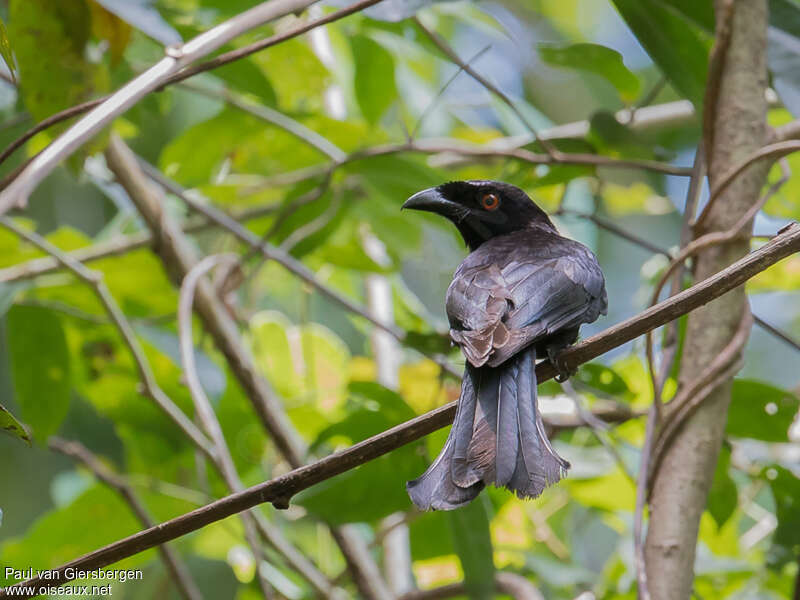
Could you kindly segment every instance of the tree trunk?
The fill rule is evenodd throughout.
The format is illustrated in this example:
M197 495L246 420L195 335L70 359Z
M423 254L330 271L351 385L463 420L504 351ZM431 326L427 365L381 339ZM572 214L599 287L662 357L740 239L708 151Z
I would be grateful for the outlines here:
M730 380L715 389L685 424L665 453L654 483L650 500L650 517L645 549L649 590L653 600L687 600L691 595L696 544L700 519L705 507L723 437L732 384ZM766 138L766 110L765 90L767 83L766 58L767 0L740 0L735 2L730 42L724 61L714 115L714 132L710 155L709 175L711 188L735 163L763 145ZM686 386L698 376L731 340L748 308L744 288L741 287L689 314L678 386ZM769 168L762 164L750 168L737 179L715 203L705 222L704 231L694 232L697 237L709 231L723 231L733 226L757 199ZM749 251L749 241L740 239L702 251L695 261L695 280L700 281L729 265ZM725 0L716 0L717 30ZM752 223L744 231L751 232Z

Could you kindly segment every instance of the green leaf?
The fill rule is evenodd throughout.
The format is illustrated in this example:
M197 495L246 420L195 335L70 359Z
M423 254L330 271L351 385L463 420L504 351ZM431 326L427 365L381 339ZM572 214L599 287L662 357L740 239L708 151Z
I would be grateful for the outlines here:
M629 127L618 122L612 113L605 111L599 111L590 118L590 130L587 136L587 141L591 142L601 153L614 156L621 156L634 158L651 159L656 157L651 146L643 140Z
M24 568L44 569L51 568L140 530L141 526L131 513L130 509L115 492L102 485L95 485L69 505L49 512L36 521L29 529L25 536L4 541L0 555L0 564ZM127 559L116 568L122 569L146 562L152 556L153 550L143 554ZM0 585L12 582L0 571Z
M16 66L11 46L5 25L2 19L0 19L0 57L2 57L10 72L15 82L16 80Z
M455 553L449 524L448 513L440 511L429 511L412 520L409 525L409 534L412 557L416 560L422 560Z
M398 96L395 80L394 61L392 55L379 44L368 37L361 35L356 35L350 41L354 58L355 70L354 78L355 96L364 117L372 124L376 123Z
M664 6L656 0L612 0L615 6L642 46L678 91L692 101L696 107L701 107L704 94L710 41L694 24L676 11Z
M100 73L97 67L84 59L85 46L90 36L90 14L85 0L74 0L67 2L60 0L11 0L9 7L9 34L19 66L22 94L26 107L36 119L40 120L62 109L78 103L98 91L96 76Z
M493 597L494 589L494 571L493 552L485 496L481 496L466 506L447 513L454 547L461 563L465 582L469 596L473 599L488 599Z
M23 440L30 445L31 441L29 435L24 426L15 418L13 414L0 403L0 430L4 431L11 435Z
M630 103L634 101L640 92L640 82L637 76L625 66L622 55L616 51L601 45L589 43L580 43L568 45L540 45L538 51L543 61L552 66L569 68L593 73L604 78L616 88L623 102Z
M774 567L784 564L790 560L795 560L800 546L800 493L800 480L790 471L777 465L773 465L763 471L770 486L775 503L775 513L778 523L772 538L772 545L768 557L768 562Z
M401 510L410 510L411 504L405 489L405 482L418 476L425 470L426 465L419 452L421 446L419 442L401 448L357 468L340 475L307 490L297 496L296 501L310 512L331 523L374 521ZM357 442L414 417L414 412L398 394L376 383L368 382L353 382L347 387L351 397L345 418L321 432L311 448L317 448L323 443L335 437L344 437L350 442Z
M405 402L399 394L377 383L371 382L351 382L347 388L351 398L347 410L347 418L322 430L310 448L315 451L321 444L336 436L342 436L347 438L352 442L364 439L414 417L415 413Z
M60 320L50 311L42 308L29 306L15 306L9 312L7 318L9 352L16 399L21 409L23 419L30 425L37 440L42 443L57 430L68 411L71 387L69 357L66 341Z
M579 381L592 388L606 393L620 399L631 400L634 395L624 379L612 369L601 364L597 363L588 363L581 366L576 376Z
M722 528L735 511L738 503L737 488L729 473L731 456L730 446L724 445L720 451L711 488L709 495L707 508L717 525L718 529Z
M395 512L411 510L412 506L405 488L406 481L416 478L425 470L426 466L419 453L420 443L401 448L315 486L299 494L294 501L316 516L332 524L339 524L353 522L374 522Z
M787 442L789 429L800 404L796 395L776 387L757 381L736 379L733 384L732 399L728 414L726 433L731 436L751 438L771 442Z
M712 0L659 0L662 4L678 12L698 26L709 33L713 33L715 29L715 20L713 2Z
M246 92L254 95L267 105L274 107L278 100L273 86L261 70L251 60L245 59L232 62L216 69L212 72L239 91Z

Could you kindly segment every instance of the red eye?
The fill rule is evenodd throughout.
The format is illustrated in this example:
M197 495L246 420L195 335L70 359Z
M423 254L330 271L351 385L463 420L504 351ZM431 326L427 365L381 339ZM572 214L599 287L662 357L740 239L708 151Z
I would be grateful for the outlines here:
M498 208L500 201L497 195L489 193L484 195L481 200L481 205L487 210L492 211Z

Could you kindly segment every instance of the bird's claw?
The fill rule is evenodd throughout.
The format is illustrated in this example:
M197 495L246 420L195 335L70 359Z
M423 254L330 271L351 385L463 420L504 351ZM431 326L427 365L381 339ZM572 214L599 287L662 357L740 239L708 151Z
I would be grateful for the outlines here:
M577 373L576 369L570 369L566 363L559 358L559 352L553 347L547 349L548 358L555 368L557 372L555 379L557 382L562 383L566 382L571 376Z

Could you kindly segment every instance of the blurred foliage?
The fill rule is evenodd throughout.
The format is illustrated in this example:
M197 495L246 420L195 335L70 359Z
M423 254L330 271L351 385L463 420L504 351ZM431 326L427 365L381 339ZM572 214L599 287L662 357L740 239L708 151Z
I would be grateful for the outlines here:
M406 332L395 391L380 384L368 325L279 267L247 254L244 283L227 300L246 344L315 458L323 456L458 398L459 387L427 354L463 361L448 342L443 294L465 249L448 224L430 215L399 213L400 204L415 191L457 178L500 179L518 184L557 218L560 229L596 250L607 276L611 314L583 331L587 336L644 308L665 261L577 215L594 213L662 248L678 242L686 180L641 171L578 165L535 165L509 158L462 160L448 153L389 152L386 145L404 145L410 136L482 144L531 133L509 109L449 61L410 17L415 14L476 69L499 87L538 129L585 119L587 133L551 140L560 151L689 164L700 134L697 119L644 128L614 118L619 109L686 99L701 107L714 25L712 0L548 0L478 3L386 0L366 11L194 78L191 87L171 86L150 95L112 125L136 151L205 201L231 213L263 208L243 225L282 245L337 292L365 306L365 279L381 275L391 288L395 323ZM0 564L28 568L52 567L140 529L123 500L79 465L45 450L52 433L79 440L126 477L155 519L163 522L229 491L143 391L133 358L90 288L65 271L34 279L0 284L0 429L12 435L0 435ZM329 577L338 578L346 564L324 524L355 523L379 561L384 517L400 511L408 524L413 574L424 589L464 579L472 598L491 597L494 570L511 571L533 581L547 599L566 600L590 590L597 599L635 598L632 536L636 473L645 432L642 418L597 433L585 427L560 431L553 442L573 466L569 477L534 501L524 502L503 490L489 490L474 503L456 512L417 514L410 505L404 482L419 475L443 445L444 430L304 491L287 511L264 514ZM734 382L725 438L700 531L695 590L703 598L789 597L797 573L800 521L797 438L789 434L800 404L796 351L755 328L742 375ZM0 148L59 110L118 88L163 56L163 44L189 39L255 4L252 0L11 0L0 4L0 68L19 84L0 82ZM102 160L103 134L43 184L17 219L63 250L73 250L144 231L127 196L111 182ZM161 388L191 417L193 410L179 360L175 289L151 248L140 248L92 262L130 320ZM196 361L242 480L250 486L287 470L220 352L196 324ZM174 545L209 598L258 598L255 560L248 552L239 520L228 519L181 539ZM653 398L641 346L635 342L582 367L573 379L581 404L599 408L611 400L644 411ZM800 111L800 5L790 0L771 0L770 76L784 106L769 110L770 125L786 124ZM754 312L798 338L800 334L800 264L794 256L748 283ZM125 598L177 597L155 550L118 565L146 570L145 582L114 583L114 596ZM785 219L800 219L800 178L790 178L756 219L757 231L773 233ZM287 598L312 598L313 590L270 549L262 570ZM43 256L37 249L0 229L0 270ZM553 381L539 387L544 413L576 415L573 400ZM62 132L63 124L39 134L0 166L3 177ZM239 250L229 235L209 227L191 237L201 253ZM291 27L306 16L294 15L244 35L221 50L230 50ZM224 100L228 92L245 104L270 108L295 122L295 133ZM178 198L167 196L163 209L176 220L192 217ZM328 141L324 149L297 130L308 130ZM675 393L677 365L665 387L665 398ZM348 158L332 166L330 146ZM384 244L382 254L367 248L372 237ZM800 155L791 155L787 165L797 173ZM316 5L317 16L335 9Z

